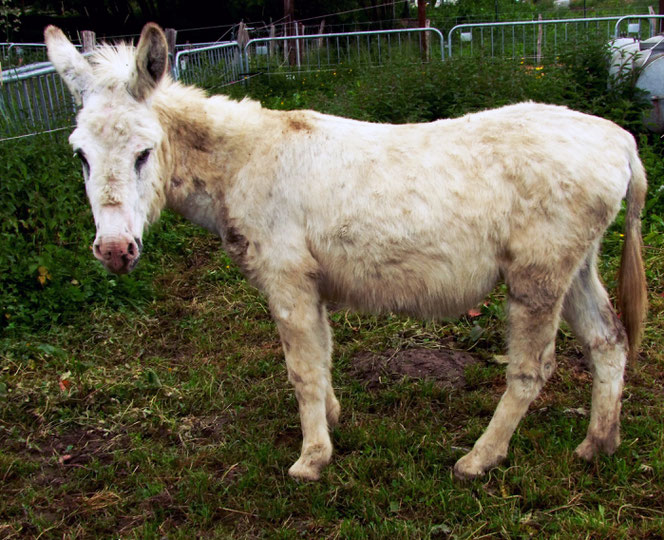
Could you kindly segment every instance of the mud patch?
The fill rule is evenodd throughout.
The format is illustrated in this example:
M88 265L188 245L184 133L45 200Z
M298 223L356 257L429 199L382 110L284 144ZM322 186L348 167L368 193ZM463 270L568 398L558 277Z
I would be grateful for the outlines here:
M447 349L432 350L428 349L409 349L397 351L389 350L380 354L364 352L354 357L351 361L350 374L362 382L368 389L374 389L387 382L400 380L406 377L413 379L427 380L435 382L437 386L454 387L459 388L465 386L466 382L464 372L467 366L479 363L480 359L466 352Z
M123 434L113 434L93 428L76 427L68 430L45 441L41 452L44 458L49 459L57 458L57 462L63 466L81 466L96 460L103 464L111 463L116 452L128 448L130 444L129 438Z

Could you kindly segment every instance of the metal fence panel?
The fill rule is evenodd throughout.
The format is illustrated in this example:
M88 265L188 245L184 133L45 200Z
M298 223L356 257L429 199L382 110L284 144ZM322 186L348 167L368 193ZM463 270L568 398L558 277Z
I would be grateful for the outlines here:
M243 58L240 46L237 42L228 42L219 44L181 50L176 53L173 65L173 75L175 79L191 84L197 84L207 86L223 86L239 81L244 71Z
M342 64L381 65L398 57L419 58L422 50L421 39L427 39L430 58L443 60L445 52L445 40L443 34L435 28L404 29L301 35L259 38L250 40L244 48L245 66L249 72L261 71L269 73L282 71L312 71L332 68Z
M478 56L522 58L538 62L545 58L555 58L563 49L581 41L591 39L610 40L614 33L614 24L622 18L617 16L574 19L563 19L464 24L453 27L448 34L448 56Z
M0 59L3 69L11 67L18 67L35 63L48 61L46 47L44 43L15 43L7 42L5 43L0 43Z
M633 37L639 39L647 39L657 34L659 28L664 22L664 15L631 15L625 16L618 19L615 25L614 32L614 37L617 38L621 36L621 32L628 37ZM647 24L640 24L645 20ZM637 20L637 24L632 22ZM624 24L626 21L628 24Z
M76 113L76 108L73 98L59 76L50 64L46 66L39 64L35 66L27 66L22 70L11 70L2 73L2 83L0 87L0 134L4 137L11 137L24 135L63 128L72 124Z

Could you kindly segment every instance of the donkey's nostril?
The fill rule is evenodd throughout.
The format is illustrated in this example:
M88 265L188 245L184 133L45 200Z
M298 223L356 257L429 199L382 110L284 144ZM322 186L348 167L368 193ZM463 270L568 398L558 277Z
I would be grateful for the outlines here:
M132 256L135 254L136 248L134 243L132 242L131 241L128 245L127 251L128 255Z

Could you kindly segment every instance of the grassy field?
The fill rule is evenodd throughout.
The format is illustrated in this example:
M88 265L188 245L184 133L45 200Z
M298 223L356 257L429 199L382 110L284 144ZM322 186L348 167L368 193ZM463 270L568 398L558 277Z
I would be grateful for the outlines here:
M479 480L464 484L452 480L451 467L483 431L505 386L504 369L504 288L500 288L472 313L453 321L423 322L399 316L361 316L337 307L330 314L335 340L333 382L342 406L341 424L333 430L334 458L318 483L297 483L288 477L287 468L297 458L301 441L296 399L288 381L281 346L264 299L247 283L221 250L219 240L167 213L145 239L144 259L133 275L108 276L88 251L94 232L79 173L64 137L46 137L1 145L0 217L0 538L158 537L309 538L510 538L518 537L605 538L659 538L664 530L664 453L663 258L662 141L641 131L639 97L625 84L608 89L601 51L587 51L538 70L510 62L392 67L375 72L349 68L302 78L253 78L250 85L227 89L236 97L247 93L272 108L311 108L375 121L421 121L526 99L566 104L616 120L636 133L652 184L644 223L645 253L651 306L641 356L627 368L621 445L615 455L584 463L571 454L587 430L591 380L578 344L563 326L558 338L558 369L517 430L506 462ZM601 263L602 277L613 292L621 240L621 219L607 233Z

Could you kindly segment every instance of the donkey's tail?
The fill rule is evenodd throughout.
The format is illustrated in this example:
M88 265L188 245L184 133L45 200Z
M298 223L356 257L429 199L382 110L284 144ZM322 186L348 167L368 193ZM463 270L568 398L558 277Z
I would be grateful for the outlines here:
M643 331L643 324L647 310L647 299L646 280L642 256L641 213L645 203L647 184L644 168L635 148L630 153L630 166L632 174L626 197L627 206L625 221L624 242L618 277L618 305L627 336L629 348L628 356L630 360L634 359L638 353Z

